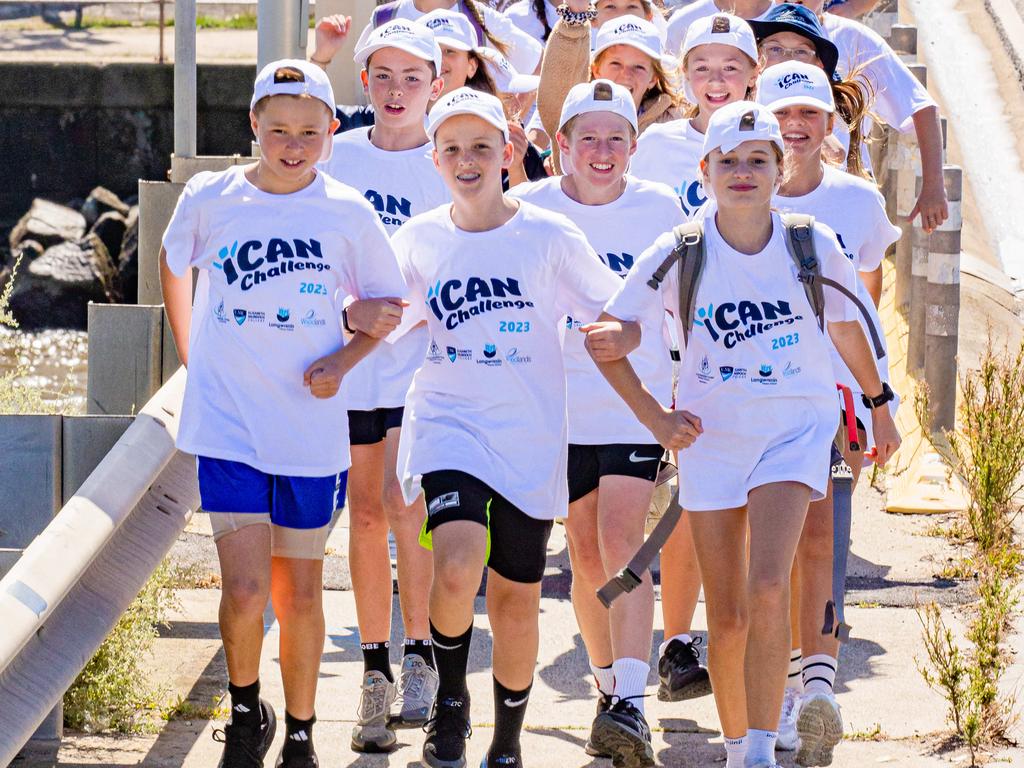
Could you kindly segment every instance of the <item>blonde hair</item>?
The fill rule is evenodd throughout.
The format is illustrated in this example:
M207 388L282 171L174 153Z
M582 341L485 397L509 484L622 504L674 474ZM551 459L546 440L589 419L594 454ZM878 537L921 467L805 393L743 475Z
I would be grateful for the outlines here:
M690 119L696 118L700 113L700 104L696 101L688 105L683 118ZM681 69L682 77L685 78L691 55L695 49L691 49L684 57L681 63ZM761 66L759 62L752 59L745 52L740 51L744 59L750 63L753 69L753 73L757 73ZM754 85L748 85L743 98L745 100L752 100L754 89Z
M673 106L680 106L686 103L686 99L682 94L679 87L679 74L677 68L667 69L658 58L651 58L652 68L654 75L654 82L643 95L641 103L652 97L656 98L663 94L670 96ZM592 78L596 77L596 73L600 66L600 62L609 49L605 49L595 57L591 69Z

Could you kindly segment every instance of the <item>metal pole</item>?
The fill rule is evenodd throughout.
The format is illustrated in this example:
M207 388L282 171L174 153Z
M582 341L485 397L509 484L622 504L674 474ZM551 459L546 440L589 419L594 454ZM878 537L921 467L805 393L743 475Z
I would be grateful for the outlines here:
M269 62L286 58L305 58L309 19L309 0L259 0L257 11L257 65L259 70Z
M191 158L197 155L197 135L196 131L197 117L196 26L196 0L175 0L175 27L174 42L175 48L174 71L174 156L181 158Z
M158 24L159 28L159 55L158 60L160 64L165 63L165 0L159 0L159 20Z

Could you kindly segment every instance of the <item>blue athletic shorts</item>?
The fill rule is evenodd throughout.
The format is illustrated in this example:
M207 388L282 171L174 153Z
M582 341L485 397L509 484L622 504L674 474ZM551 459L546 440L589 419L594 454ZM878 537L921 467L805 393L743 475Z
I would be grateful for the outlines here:
M269 514L272 523L279 526L297 529L319 528L328 524L338 504L339 478L337 474L324 477L300 477L268 474L243 463L227 460L198 456L198 476L202 508L208 512L258 513ZM340 490L342 505L344 497L344 483Z

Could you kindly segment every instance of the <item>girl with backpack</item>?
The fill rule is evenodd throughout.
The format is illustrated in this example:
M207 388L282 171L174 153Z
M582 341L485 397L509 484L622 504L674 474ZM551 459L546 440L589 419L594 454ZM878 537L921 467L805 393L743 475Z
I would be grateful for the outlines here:
M865 393L878 397L885 391L853 306L837 289L813 290L819 275L852 292L857 278L831 230L823 225L784 219L771 209L773 195L784 179L784 144L778 120L758 103L738 102L719 109L709 122L701 168L716 207L703 221L687 225L685 256L680 257L675 231L661 236L641 257L588 335L588 344L601 372L661 445L680 451L679 502L688 511L705 591L709 629L709 667L727 752L727 768L773 768L775 742L790 650L789 577L810 500L823 499L828 487L828 456L838 421L834 379L824 329ZM659 317L667 309L675 316L680 337L685 339L676 410L665 409L642 383L623 351L633 348L621 338L636 331L629 324ZM887 408L872 410L877 463L884 464L901 442ZM699 281L684 265L703 252ZM801 275L812 282L798 280L791 248L801 256ZM808 246L812 246L818 270L810 271Z
M856 292L870 312L876 328L881 327L876 310L879 295L869 292L869 287L881 287L881 262L887 248L899 238L900 230L887 219L884 201L874 183L844 172L822 160L823 140L831 134L835 105L826 73L814 65L791 61L767 68L758 79L758 100L779 119L788 154L787 176L773 203L782 212L799 211L834 229L843 251L859 275ZM831 489L825 499L811 503L798 548L793 582L792 609L798 633L793 637L790 676L785 693L779 731L779 748L799 749L795 762L803 766L831 765L833 748L842 737L843 725L833 691L840 642L833 635L821 633L823 611L832 598L833 510ZM830 349L836 380L853 390L854 413L844 413L843 420L856 419L861 449L855 450L844 440L844 459L852 471L854 487L864 462L864 448L873 444L870 411L863 403L861 389L834 347ZM880 379L888 378L888 356L877 361Z

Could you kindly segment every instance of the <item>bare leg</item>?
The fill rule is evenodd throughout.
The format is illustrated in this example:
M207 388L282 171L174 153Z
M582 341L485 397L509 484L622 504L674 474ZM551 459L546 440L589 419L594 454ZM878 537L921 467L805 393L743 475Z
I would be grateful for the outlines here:
M492 665L494 675L502 685L513 690L523 690L531 684L537 659L539 642L539 615L541 583L527 584L511 581L499 575L493 569L488 571L487 594L487 609L493 637Z
M591 662L595 667L606 667L611 665L613 660L608 611L597 598L596 592L603 585L606 575L598 540L598 493L595 491L570 504L568 517L565 522L572 573L571 597L579 628Z
M274 557L272 561L272 593L274 610L280 624L280 662L287 712L298 719L308 719L314 715L316 690L325 635L325 626L322 599L322 560Z
M361 643L382 643L390 640L392 589L390 554L387 541L388 525L382 502L383 472L385 453L384 442L371 445L351 446L352 465L349 472L347 489L350 533L349 542L349 561Z
M269 598L271 577L270 524L253 524L224 535L217 543L222 579L222 590L219 611L219 624L225 650L229 679L235 686L246 686L258 680L263 636L263 615Z

